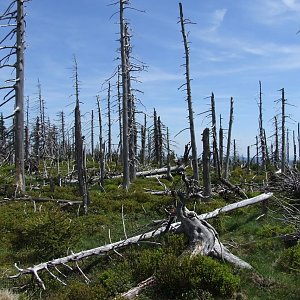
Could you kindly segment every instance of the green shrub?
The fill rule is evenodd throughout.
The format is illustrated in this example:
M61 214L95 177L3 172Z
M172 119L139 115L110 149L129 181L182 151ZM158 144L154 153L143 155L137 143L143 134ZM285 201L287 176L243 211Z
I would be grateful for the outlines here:
M108 299L107 292L105 288L101 285L88 285L85 283L81 281L75 281L75 280L71 282L63 289L59 289L61 290L57 293L51 294L45 299L50 300L85 300L89 299L94 300L103 300Z
M157 249L149 248L151 249L147 249L140 251L134 251L131 256L130 259L130 263L132 271L133 276L137 283L142 281L153 275L155 271L156 271L161 260L163 255L163 252L161 248Z
M13 249L16 253L20 252L21 256L25 255L25 258L36 261L43 261L58 257L62 255L67 255L67 248L73 248L79 237L79 229L67 215L57 209L49 211L46 215L38 215L34 218L26 220L23 222L17 223L13 229L11 244Z
M169 254L164 257L156 274L159 291L164 294L167 292L170 298L175 298L192 290L201 292L205 291L210 293L214 296L229 297L233 295L239 287L240 283L239 277L232 274L228 266L221 264L209 257L199 256L189 259L190 258L178 259L175 255Z
M127 261L122 262L124 263L120 263L114 266L110 266L111 268L106 270L99 275L97 279L104 287L107 291L108 295L111 296L116 295L116 294L127 290L131 288L131 284L130 284L132 276L130 267Z
M300 270L300 244L299 241L297 245L290 248L284 250L281 255L277 263L277 266L286 271L298 272L299 274Z

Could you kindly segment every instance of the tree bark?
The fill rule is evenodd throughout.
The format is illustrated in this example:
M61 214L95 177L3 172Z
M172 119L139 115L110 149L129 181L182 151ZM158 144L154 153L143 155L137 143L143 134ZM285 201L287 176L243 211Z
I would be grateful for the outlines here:
M25 191L25 183L24 160L24 58L25 42L24 40L25 36L24 21L25 23L24 6L24 0L17 0L17 34L16 32L17 39L16 43L17 45L16 54L17 52L16 73L15 94L16 98L15 109L15 118L14 122L15 128L15 159L16 181L17 192L24 193Z
M196 181L200 181L199 180L198 159L196 143L194 123L194 117L193 115L194 113L192 105L191 83L190 74L190 67L189 50L187 36L185 30L185 22L183 14L182 4L180 3L179 2L180 16L181 32L182 34L185 52L185 69L186 83L186 87L188 107L188 113L190 133L191 140L192 154L193 177Z
M122 122L123 126L122 130L123 144L122 148L123 154L123 188L128 189L130 184L129 169L129 150L128 127L128 103L130 91L128 89L128 67L129 63L126 54L126 41L124 19L124 1L120 0L119 14L120 22L120 40L121 48L120 46L121 56L122 83Z
M224 175L225 179L228 179L229 177L229 168L230 154L231 136L233 120L233 97L231 97L230 102L230 108L229 125L228 131L227 144L225 166L225 170Z
M205 130L204 128L202 140L203 142L203 155L202 159L203 163L203 178L204 192L204 196L209 197L207 198L211 197L211 186L210 167L210 154L209 135L209 128L206 128Z

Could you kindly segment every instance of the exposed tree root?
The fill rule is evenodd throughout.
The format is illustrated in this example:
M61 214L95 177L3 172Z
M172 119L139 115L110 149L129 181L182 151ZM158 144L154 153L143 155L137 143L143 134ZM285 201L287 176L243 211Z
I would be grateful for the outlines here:
M221 213L229 211L265 200L271 197L273 193L262 194L256 197L231 204L208 213L198 215L194 212L190 211L182 204L178 206L176 211L179 222L164 225L155 230L145 233L113 243L95 248L75 253L30 267L22 269L15 264L15 266L19 272L10 278L16 278L31 273L44 289L46 288L42 280L39 275L39 272L46 271L54 278L63 284L65 284L58 276L64 276L57 266L63 266L73 271L73 268L67 264L75 262L77 268L84 277L87 278L79 267L77 262L85 258L96 255L104 255L110 252L115 252L119 249L133 244L137 244L143 240L147 240L160 235L168 231L177 232L181 231L188 235L190 242L189 252L191 256L196 254L210 255L221 258L242 268L251 268L251 266L230 253L220 241L216 232L213 227L203 220L215 217Z

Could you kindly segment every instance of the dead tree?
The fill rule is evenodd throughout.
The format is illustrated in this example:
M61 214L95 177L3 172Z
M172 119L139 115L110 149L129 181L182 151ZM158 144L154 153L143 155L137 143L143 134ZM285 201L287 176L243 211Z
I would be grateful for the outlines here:
M225 163L224 177L228 180L229 174L229 168L230 154L231 136L233 120L233 97L231 97L230 102L230 109L229 124L227 140L226 158Z
M296 143L295 132L293 129L293 168L296 169L297 169L297 148Z
M266 158L266 141L264 135L263 121L262 96L262 88L261 81L259 81L259 134L261 149L262 166L263 172L267 173L265 172L267 171L266 164L267 159Z
M0 90L4 90L6 93L0 106L4 105L14 98L15 98L15 108L12 115L5 118L14 117L14 143L15 165L15 172L16 192L25 193L24 153L24 62L25 40L25 23L24 4L27 0L17 0L15 1L11 1L7 8L0 16L0 21L6 22L0 26L7 32L4 32L4 37L0 42L0 49L1 53L0 62L0 68L11 69L12 72L15 72L15 78L6 80L5 85L0 87ZM16 40L14 44L10 44L12 40Z
M286 135L285 122L286 118L285 107L286 103L284 87L281 90L280 88L281 94L281 98L275 102L280 102L281 104L281 170L284 174L285 173L286 165Z
M111 86L110 82L108 82L108 86L107 103L107 123L108 127L107 146L107 158L109 164L111 162L112 152L112 130L111 111Z
M130 80L128 77L129 73L128 70L129 64L128 57L126 54L126 48L128 45L126 44L127 38L125 33L124 10L124 0L120 0L119 14L120 34L120 41L121 61L122 83L122 135L123 143L122 147L123 155L123 188L128 189L130 183L129 164L129 154L128 119L128 104L130 92L128 85L128 80Z
M189 48L188 44L187 35L185 31L185 25L191 23L188 19L184 19L182 5L183 4L179 3L180 15L181 32L182 34L185 52L185 69L186 83L181 86L186 86L187 97L188 107L188 111L189 125L191 142L192 156L193 176L196 181L199 180L198 161L196 141L195 137L194 118L194 113L192 105L191 83L190 74L190 67Z
M26 162L30 161L29 160L30 144L29 121L29 97L27 97L26 104L26 117L25 134L25 157L24 157Z
M276 116L274 117L275 133L275 147L273 157L274 155L274 163L277 168L279 161L279 138L278 121Z
M147 123L147 117L145 113L144 116L144 123L141 127L141 147L140 162L143 166L145 162L146 152L146 141Z
M93 159L94 157L94 110L92 110L91 113L91 155Z
M221 170L219 156L217 142L217 126L215 108L215 102L214 93L212 93L211 98L211 105L212 123L212 128L213 146L213 158L214 166L217 172L218 177L220 178L221 176Z
M75 102L76 100L75 109L75 154L78 176L79 190L81 195L83 198L83 205L85 213L87 213L89 204L90 202L86 179L86 170L84 166L85 161L84 156L83 140L81 126L81 120L79 94L79 90L78 67L76 59L74 56L74 74L75 96Z
M101 191L104 191L104 181L105 169L104 152L103 154L104 148L103 142L102 127L102 117L101 113L100 98L98 94L96 98L97 100L98 113L99 129L99 152L100 170L100 187Z
M122 164L123 160L123 148L122 126L122 100L120 88L121 88L120 71L120 66L118 66L118 71L117 90L117 99L118 103L119 127L119 160Z
M204 192L204 196L209 198L210 196L211 198L211 186L210 167L210 154L209 135L209 128L205 128L203 132L202 138L203 144L203 153L202 157L203 165L203 178Z
M220 114L220 120L219 137L219 160L221 173L222 175L223 163L223 154L224 146L223 142L224 138L224 131L222 127L222 118Z
M27 268L20 268L16 263L15 266L18 272L16 275L10 276L12 278L18 278L27 274L32 275L38 282L43 289L47 289L40 275L41 272L46 271L56 280L65 285L67 284L58 277L63 273L57 268L60 266L72 270L70 263L75 263L75 267L83 276L87 280L86 276L80 268L77 262L91 256L102 255L118 250L131 245L140 243L141 241L151 239L157 236L164 234L169 231L171 232L184 233L188 236L190 242L188 251L190 255L195 255L199 254L206 255L211 255L217 258L222 259L240 268L244 268L251 269L252 267L247 263L234 255L222 244L218 235L214 228L204 220L216 217L220 214L263 201L272 197L273 193L266 193L258 196L222 207L210 212L199 215L192 211L190 211L185 207L184 199L180 199L179 205L177 206L176 211L178 222L172 223L167 222L162 226L152 231L144 233L112 243L76 253L72 253L67 256L55 259Z

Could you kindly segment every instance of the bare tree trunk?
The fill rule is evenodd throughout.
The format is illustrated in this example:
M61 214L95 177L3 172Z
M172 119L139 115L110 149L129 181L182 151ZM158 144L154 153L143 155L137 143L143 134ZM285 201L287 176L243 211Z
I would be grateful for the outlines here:
M143 165L145 163L146 147L146 134L147 128L146 130L147 126L147 117L145 113L144 118L144 125L142 125L141 130L141 164Z
M248 146L247 149L247 171L249 175L251 169L250 168L250 146Z
M92 110L91 113L91 155L93 159L94 157L94 110Z
M286 101L285 97L284 88L282 88L281 91L282 94L281 99L281 111L282 109L281 116L282 120L281 133L281 169L282 173L285 173L286 159L286 148L285 123L285 117L286 119L285 110L285 105Z
M191 85L190 72L189 51L188 42L185 30L185 20L183 14L182 4L180 3L179 2L180 15L180 19L181 29L183 40L185 51L185 65L186 85L187 97L189 117L189 123L191 141L192 153L193 178L197 181L199 180L198 161L196 142L195 135L193 110L192 105Z
M107 158L109 164L111 162L112 150L112 132L111 127L112 129L111 118L111 85L109 81L108 85L108 89L107 106L107 114L108 120L107 118L108 124L108 139L107 148Z
M24 9L24 0L17 0L17 40L16 44L17 44L16 54L17 52L16 72L15 95L16 95L15 112L15 118L14 122L15 126L15 159L16 181L17 191L23 193L25 192L25 183L24 160L24 95L24 60L25 40L24 42L25 35L24 24L25 20Z
M278 127L278 123L276 115L274 119L275 125L275 144L274 159L276 167L278 167L279 159L279 140Z
M120 76L121 78L120 70L120 66L118 66L118 72L117 91L118 106L119 122L119 160L122 165L123 163L123 148L122 129L122 110L121 106L122 99L120 90L121 84L120 80L121 82Z
M217 142L217 126L215 110L215 100L214 95L212 92L211 99L211 105L212 123L212 127L213 145L213 158L214 166L216 170L217 174L220 179L221 175L221 171L219 157Z
M211 196L211 186L210 167L210 154L209 135L209 128L205 128L203 132L202 138L203 144L203 153L202 157L203 165L203 178L204 192L204 196L208 197L209 199Z
M29 149L30 145L29 128L29 97L27 97L26 106L26 118L25 135L25 160L27 164L29 161Z
M224 176L228 181L229 173L229 168L230 154L231 136L233 120L233 97L231 97L230 102L230 108L229 125L228 131L227 144L225 166L225 171Z
M173 178L173 177L171 173L171 169L170 154L170 145L169 134L169 130L167 126L167 176L168 180L172 180Z
M85 170L84 165L84 156L83 141L81 127L81 118L79 102L79 90L78 69L77 62L74 56L74 72L75 94L76 99L75 114L75 154L77 167L78 177L79 189L80 193L83 198L83 203L85 214L88 210L88 206L90 202L89 195L87 187Z
M259 135L261 147L262 165L263 172L267 173L266 172L267 170L266 167L266 147L264 135L263 122L262 103L262 90L261 81L259 81Z
M223 169L223 159L224 159L223 155L224 143L223 144L224 138L224 132L222 126L222 118L220 114L220 121L219 138L219 152L220 156L219 160L220 164L220 172L222 175Z
M290 149L289 148L290 144L289 143L289 130L287 127L286 134L286 156L287 166L289 166L290 157L289 156Z
M293 129L293 168L296 169L297 169L297 149L295 136L295 132Z
M122 149L123 153L123 188L128 189L130 183L129 170L129 152L128 129L128 103L130 91L128 89L128 63L126 53L126 41L124 19L124 1L120 0L120 23L120 40L121 48L120 46L121 56L122 83L122 110L123 130L122 134L123 140L123 145Z
M105 165L103 149L103 143L102 124L101 108L100 103L100 98L97 94L98 117L99 123L99 153L100 159L99 157L100 165L100 190L103 191L104 191L104 181Z

